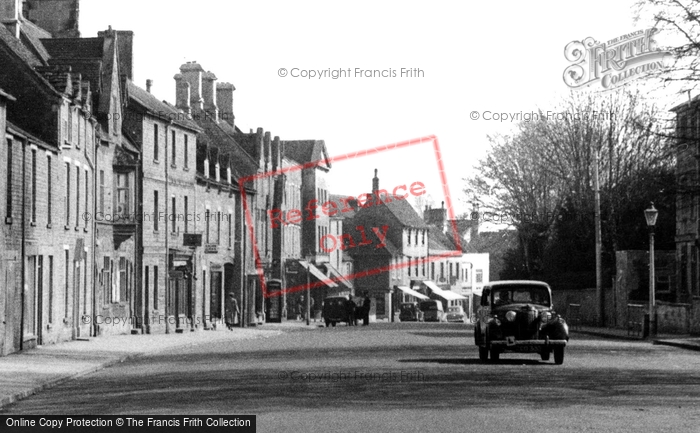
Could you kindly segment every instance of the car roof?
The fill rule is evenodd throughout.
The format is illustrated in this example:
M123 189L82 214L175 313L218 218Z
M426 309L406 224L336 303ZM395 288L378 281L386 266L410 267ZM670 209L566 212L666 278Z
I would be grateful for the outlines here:
M546 282L535 280L502 280L500 281L493 281L485 285L485 287L495 287L505 285L532 285L550 287Z

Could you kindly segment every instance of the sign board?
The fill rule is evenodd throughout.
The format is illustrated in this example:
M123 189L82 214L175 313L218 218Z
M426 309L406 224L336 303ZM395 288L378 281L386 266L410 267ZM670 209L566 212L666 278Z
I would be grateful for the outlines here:
M204 253L207 254L216 254L218 251L218 245L216 244L205 244L204 249L205 247Z
M202 246L202 234L187 233L183 233L183 246L190 246L197 247Z

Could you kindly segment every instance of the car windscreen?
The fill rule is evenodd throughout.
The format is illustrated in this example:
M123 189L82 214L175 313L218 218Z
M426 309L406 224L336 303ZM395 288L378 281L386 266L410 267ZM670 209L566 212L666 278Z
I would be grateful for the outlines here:
M504 286L493 287L492 293L493 305L496 306L520 303L534 304L546 306L551 306L550 297L548 289L544 286L528 285L508 285Z
M429 310L436 310L438 309L435 301L432 302L428 301L429 302L422 302L420 305L420 309L424 311Z

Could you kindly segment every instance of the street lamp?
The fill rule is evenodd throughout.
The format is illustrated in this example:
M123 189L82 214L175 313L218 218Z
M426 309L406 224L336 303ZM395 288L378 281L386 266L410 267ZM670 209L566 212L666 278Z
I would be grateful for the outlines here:
M655 272L654 249L654 229L658 215L658 211L654 206L652 201L650 208L649 208L644 211L646 222L649 229L649 309L650 335L655 336L657 332L657 325L655 307Z

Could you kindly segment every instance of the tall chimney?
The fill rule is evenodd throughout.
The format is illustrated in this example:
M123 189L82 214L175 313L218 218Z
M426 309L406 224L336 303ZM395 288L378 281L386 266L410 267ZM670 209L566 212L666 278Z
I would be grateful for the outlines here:
M204 101L202 95L202 76L205 71L197 62L189 62L180 66L180 71L185 82L187 82L190 86L190 103L193 113L202 113L204 108L203 105Z
M8 30L12 33L15 38L20 39L20 20L19 20L22 8L21 0L0 0L0 23L4 24Z
M151 89L153 82L151 79L147 79L146 82L146 89L148 93L151 93Z
M235 127L233 105L233 93L235 89L234 85L230 83L217 83L216 90L216 100L219 111L220 118L228 123L233 127Z
M55 38L80 38L79 25L79 0L23 0L26 4L25 15L28 20L50 33ZM8 0L0 0L0 2L5 2ZM126 73L121 70L120 73Z
M191 114L191 107L190 103L191 97L190 84L186 82L182 74L176 74L174 78L176 82L176 108L183 111L187 114Z
M217 77L210 71L209 71L202 74L202 98L204 102L204 109L208 116L218 123L219 119L219 110L217 106L216 97L217 85L216 87Z
M377 176L378 176L378 171L379 170L375 169L374 177L372 183L372 192L373 194L377 192L379 189L379 180Z

